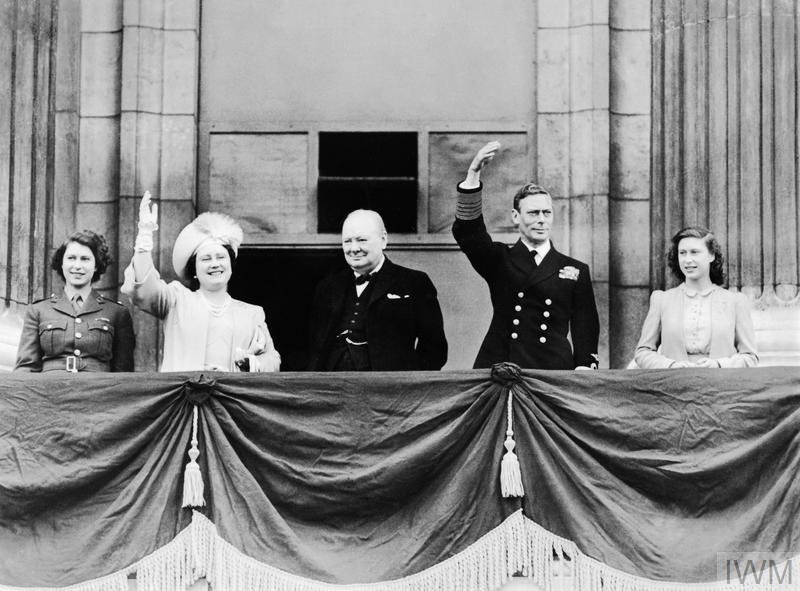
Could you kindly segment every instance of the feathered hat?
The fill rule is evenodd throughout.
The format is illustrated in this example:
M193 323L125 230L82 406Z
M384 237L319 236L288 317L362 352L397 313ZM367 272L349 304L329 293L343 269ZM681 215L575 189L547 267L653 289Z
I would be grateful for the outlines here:
M192 255L196 253L200 246L211 241L224 245L228 245L233 249L234 254L238 254L238 249L243 240L243 230L235 220L226 214L214 212L207 212L201 214L181 231L176 239L173 249L173 266L176 273L179 277L185 280L189 279L186 270L187 264Z

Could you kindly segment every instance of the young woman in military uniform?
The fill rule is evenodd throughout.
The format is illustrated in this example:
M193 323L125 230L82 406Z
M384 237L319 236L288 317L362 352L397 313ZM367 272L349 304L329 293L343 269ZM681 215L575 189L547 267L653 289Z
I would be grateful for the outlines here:
M39 372L52 371L83 372L132 372L135 341L131 317L126 307L115 301L105 298L92 288L92 284L100 278L112 261L104 237L85 229L72 234L54 253L51 266L65 282L64 289L30 305L27 310L16 360L15 371Z

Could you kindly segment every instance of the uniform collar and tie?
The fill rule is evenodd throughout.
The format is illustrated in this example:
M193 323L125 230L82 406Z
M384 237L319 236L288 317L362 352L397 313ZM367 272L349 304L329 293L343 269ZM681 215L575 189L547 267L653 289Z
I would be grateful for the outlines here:
M520 238L511 249L510 258L514 269L522 275L516 280L522 288L538 283L547 279L557 272L562 261L562 257L550 240L535 249L538 253L536 262L534 262L534 246L525 242Z
M71 302L74 310L76 314L79 314L83 307L83 302L84 300L81 294L77 294L71 298Z
M102 308L102 298L88 286L87 290L75 290L65 286L64 291L60 297L55 293L51 295L51 301L55 309L72 316L78 316L95 312ZM79 294L83 303L78 307L74 300Z
M543 244L535 247L531 245L525 241L522 242L530 252L534 262L536 266L540 265L542 261L547 254L551 249L551 243L549 239Z
M81 312L85 304L90 298L92 289L90 284L80 289L76 289L69 285L65 285L64 290L66 297L69 301L76 315Z

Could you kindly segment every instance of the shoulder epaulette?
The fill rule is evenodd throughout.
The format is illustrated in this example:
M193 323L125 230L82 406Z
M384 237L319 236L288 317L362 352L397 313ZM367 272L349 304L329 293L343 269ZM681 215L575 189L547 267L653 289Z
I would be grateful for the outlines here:
M121 301L106 297L100 294L98 296L98 301L105 301L119 305L124 307L126 305L121 302Z

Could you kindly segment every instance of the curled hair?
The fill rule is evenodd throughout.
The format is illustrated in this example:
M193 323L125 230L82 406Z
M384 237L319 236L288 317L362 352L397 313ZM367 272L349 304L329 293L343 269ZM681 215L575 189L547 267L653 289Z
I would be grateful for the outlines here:
M712 282L717 285L724 285L725 280L724 269L724 259L721 247L718 241L711 231L702 227L688 227L681 230L672 237L670 249L667 254L667 263L673 275L681 282L685 280L685 274L681 271L678 259L678 246L681 240L685 238L695 238L702 239L709 252L714 255L714 259L710 264L710 278Z
M189 278L190 288L193 292L199 290L199 281L196 276L196 259L197 253L195 252L189 258L186 265L186 274ZM229 254L231 273L235 270L236 254L233 248L227 244L221 244Z
M51 268L58 273L62 280L66 281L62 268L64 255L68 245L71 243L76 243L87 247L91 250L95 260L95 270L91 280L92 283L96 282L113 262L108 246L103 236L89 230L84 230L72 233L58 248L54 253L51 262Z
M547 195L552 201L552 197L546 189L539 185L531 182L524 185L515 193L513 200L513 208L517 211L519 211L519 207L520 201L528 196L540 194Z

